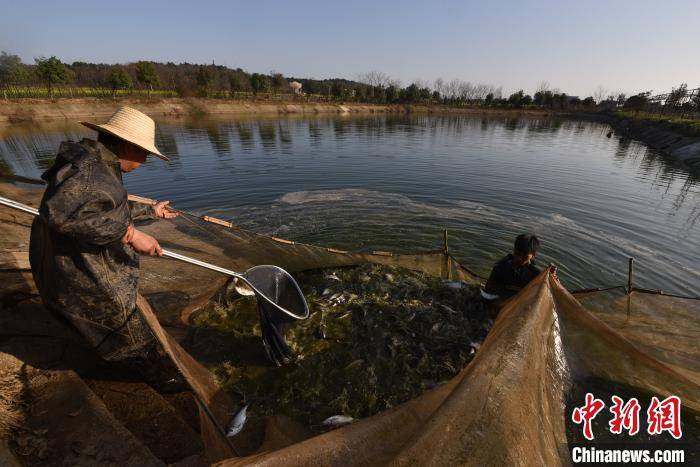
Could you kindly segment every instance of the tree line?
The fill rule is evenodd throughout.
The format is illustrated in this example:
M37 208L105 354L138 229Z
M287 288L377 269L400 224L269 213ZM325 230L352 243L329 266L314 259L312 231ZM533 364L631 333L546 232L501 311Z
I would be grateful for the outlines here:
M279 72L261 73L250 73L240 68L231 68L213 63L209 65L182 63L141 61L125 64L99 64L78 61L68 64L55 57L37 57L33 64L24 64L18 55L0 52L0 89L6 97L33 96L32 89L40 88L46 90L47 97L53 97L56 91L68 86L95 91L99 95L129 95L136 91L141 95L193 97L234 98L281 95L291 96L290 82L301 82L303 98L386 104L403 103L436 103L453 106L479 105L493 107L516 108L587 109L617 107L642 108L652 102L649 92L627 98L623 93L610 93L601 87L591 96L580 98L551 88L547 82L540 83L532 96L521 90L505 96L501 88L488 84L476 84L457 79L452 80L436 79L433 83L417 80L405 86L399 81L382 72L374 71L358 75L355 80L341 79L315 79L286 77ZM687 86L674 91L678 101L683 100L681 94L687 92Z

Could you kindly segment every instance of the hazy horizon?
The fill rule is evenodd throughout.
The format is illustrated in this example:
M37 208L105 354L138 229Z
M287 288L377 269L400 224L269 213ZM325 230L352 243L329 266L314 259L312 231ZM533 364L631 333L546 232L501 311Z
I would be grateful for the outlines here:
M700 42L700 9L690 0L677 1L662 8L649 2L622 1L564 5L552 1L510 2L468 5L463 2L369 2L362 0L349 5L312 1L250 4L233 2L135 2L131 0L109 5L82 1L5 4L0 23L0 50L19 55L25 63L33 63L35 57L55 55L65 62L126 63L143 59L164 62L215 63L254 72L278 72L300 78L343 78L355 80L363 73L378 69L406 85L418 79L432 84L437 77L503 86L504 95L522 89L531 94L542 81L570 95L589 96L601 85L611 93L665 92L686 82L690 88L700 86L700 62L692 49Z

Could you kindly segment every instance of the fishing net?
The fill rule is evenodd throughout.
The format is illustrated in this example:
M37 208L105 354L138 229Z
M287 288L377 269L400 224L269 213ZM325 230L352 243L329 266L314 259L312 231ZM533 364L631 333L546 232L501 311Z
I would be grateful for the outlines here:
M202 432L210 459L224 465L366 465L371 464L570 465L570 447L580 440L580 427L571 421L572 407L581 405L586 391L601 397L617 394L637 397L641 400L676 395L682 399L684 440L691 445L700 445L700 393L697 343L700 339L700 301L634 290L630 295L622 288L573 295L544 272L502 307L491 331L472 361L454 379L405 403L342 428L305 439L290 426L271 418L261 450L248 457L239 457L221 432L233 411L228 400L209 373L180 347L177 340L191 313L225 288L227 278L193 266L159 258L145 258L142 263L142 292L147 299L138 301L162 342L196 392L202 405ZM448 279L475 283L479 279L451 257L444 245L421 253L348 252L259 235L216 220L182 216L173 220L153 222L141 227L159 240L164 248L240 272L257 265L274 264L291 272L368 263L402 266Z
M253 286L260 317L262 339L268 358L278 366L285 364L291 355L291 350L285 339L286 325L300 319L306 319L309 314L308 306L297 283L287 272L276 266L266 265L260 265L249 269L244 275L246 280Z

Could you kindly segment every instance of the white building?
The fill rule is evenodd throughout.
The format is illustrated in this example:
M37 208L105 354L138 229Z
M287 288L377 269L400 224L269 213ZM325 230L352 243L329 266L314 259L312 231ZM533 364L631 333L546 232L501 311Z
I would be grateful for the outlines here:
M302 84L296 81L289 82L289 86L292 92L296 94L301 94L302 92Z

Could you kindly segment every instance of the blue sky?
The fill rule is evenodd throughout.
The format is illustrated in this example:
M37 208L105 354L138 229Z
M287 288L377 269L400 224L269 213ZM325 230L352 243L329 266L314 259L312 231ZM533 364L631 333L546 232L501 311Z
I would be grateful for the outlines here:
M454 78L503 86L505 93L522 88L531 93L541 80L572 95L591 95L600 85L611 91L635 92L647 90L661 92L686 81L690 87L700 86L700 3L696 0L659 2L610 0L606 1L377 1L187 1L16 1L0 0L0 49L20 55L25 62L33 62L34 57L55 55L68 63L75 60L120 63L143 59L163 61L222 64L258 72L280 71L288 76L325 78L334 77L356 78L359 73L378 69L407 84L416 79Z

